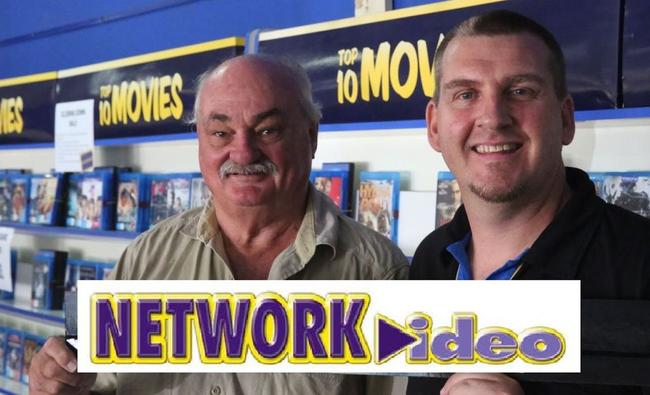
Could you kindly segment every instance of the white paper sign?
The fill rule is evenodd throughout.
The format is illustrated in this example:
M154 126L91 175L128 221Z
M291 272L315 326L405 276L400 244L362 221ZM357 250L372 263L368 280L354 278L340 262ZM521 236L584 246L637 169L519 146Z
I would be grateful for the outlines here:
M55 169L59 172L79 172L84 170L82 163L82 155L88 156L88 152L92 153L94 146L94 99L61 103L57 103L55 107Z
M78 282L78 360L79 372L286 372L369 373L500 372L580 372L580 281L210 281L85 281Z
M0 227L0 290L11 292L13 292L12 274L10 250L11 250L11 244L14 233L14 228Z

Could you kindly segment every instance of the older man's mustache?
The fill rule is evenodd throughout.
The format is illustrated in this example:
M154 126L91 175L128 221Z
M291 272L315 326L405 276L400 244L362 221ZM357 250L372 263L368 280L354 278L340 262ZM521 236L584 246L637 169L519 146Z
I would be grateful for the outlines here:
M241 165L229 159L220 166L220 177L223 178L233 174L240 175L271 175L277 173L277 166L268 159L263 159L261 162L247 165Z

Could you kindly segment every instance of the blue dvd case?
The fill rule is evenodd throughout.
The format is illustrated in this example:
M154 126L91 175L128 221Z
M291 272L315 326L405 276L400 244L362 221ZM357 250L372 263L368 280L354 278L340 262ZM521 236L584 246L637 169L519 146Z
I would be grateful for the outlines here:
M63 303L66 268L67 252L63 251L47 250L39 250L34 257L32 284L32 307L42 309L61 310Z
M596 193L596 195L600 197L604 200L605 200L604 193L604 185L605 177L607 173L603 172L589 172L588 174L591 181L593 182Z
M204 180L202 176L198 175L200 176L193 177L191 183L191 208L196 208L205 206L212 198L212 194L210 190Z
M397 242L397 236L400 181L400 172L372 172L366 171L360 173L360 178L359 189L357 193L356 220L365 225L396 242Z
M8 328L4 326L0 325L0 376L4 376L5 370L5 355L7 335Z
M150 215L150 227L165 219L174 215L182 213L190 208L191 198L191 182L193 178L200 177L200 173L173 173L171 174L159 174L151 176L151 192Z
M72 173L69 177L68 185L67 204L66 226L86 229L103 230L109 230L114 228L115 218L115 170L111 168L104 168L106 169L82 173Z
M22 358L23 362L22 367L21 381L26 384L29 384L29 376L28 374L32 359L37 352L41 349L45 342L46 338L42 336L35 335L30 333L25 333L23 339L23 354Z
M6 334L5 357L5 362L4 375L8 378L16 381L20 381L22 372L23 340L23 332L15 329L7 329Z
M113 265L108 263L91 261L79 259L68 259L66 264L65 287L65 292L76 291L77 284L79 280L103 280L106 269L112 269Z
M141 173L125 172L118 175L116 215L115 229L119 231L142 232L149 228L149 208L151 186L149 175Z
M62 225L63 213L65 186L67 175L66 173L52 173L48 174L33 175L31 179L29 198L29 216L28 221L30 224L51 225Z
M349 186L350 174L348 171L334 170L312 170L310 174L310 180L316 189L325 194L340 208L342 212L349 216L351 212L350 201L350 191Z
M8 186L11 199L11 207L9 221L20 223L28 223L29 201L28 195L30 191L31 179L31 175L22 173L20 174L10 174L8 177Z
M13 285L12 287L13 291L12 292L1 290L0 293L0 300L14 300L16 282L17 262L17 250L10 250L11 270L11 280Z
M609 172L605 174L603 184L603 196L604 200L645 217L650 219L650 172L646 171L635 171L631 172Z
M451 172L445 171L440 171L438 174L436 194L436 210L435 227L437 228L451 221L457 210L462 203L459 185L455 177Z

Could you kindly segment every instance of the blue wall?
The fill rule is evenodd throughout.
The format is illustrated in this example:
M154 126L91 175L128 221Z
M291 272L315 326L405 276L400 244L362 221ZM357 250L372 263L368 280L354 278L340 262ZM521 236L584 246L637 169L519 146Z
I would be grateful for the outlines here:
M164 49L232 36L244 36L254 28L281 28L349 17L354 15L354 0L106 0L6 0L0 6L0 78L24 75L67 68Z
M354 16L354 0L57 0L3 0L0 6L0 79L62 69L232 36L244 36L256 28L284 28L350 17ZM395 9L435 2L443 0L393 0Z

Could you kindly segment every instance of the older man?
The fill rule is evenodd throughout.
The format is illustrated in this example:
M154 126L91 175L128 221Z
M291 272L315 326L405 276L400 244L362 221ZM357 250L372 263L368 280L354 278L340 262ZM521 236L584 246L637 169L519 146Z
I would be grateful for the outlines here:
M435 56L437 87L435 95L427 107L428 138L431 146L442 154L447 165L457 178L461 190L463 204L451 222L426 237L415 253L410 273L412 279L582 279L582 297L594 299L650 299L650 250L647 239L650 229L650 221L600 200L594 193L594 187L585 172L563 166L562 147L572 141L575 131L573 102L566 89L564 58L559 45L547 30L532 20L509 11L493 11L462 22L447 34ZM521 393L523 388L527 394L641 394L640 388L545 383L518 383L504 375L481 375L455 374L448 381L412 378L409 383L409 393L430 393L443 387L441 393L452 395L464 394Z
M385 238L344 216L328 198L309 184L311 160L316 150L320 113L312 98L310 84L305 72L295 64L266 56L247 55L232 59L205 73L198 83L195 113L199 144L199 160L202 174L214 197L212 202L201 210L192 210L164 221L138 238L127 248L112 275L117 279L131 280L168 279L198 280L267 279L322 280L407 278L408 265L400 251ZM390 391L391 379L324 374L119 374L98 381L94 389L127 394L235 394L325 393L338 394ZM34 360L30 377L30 393L85 393L95 381L95 376L75 374L75 358L64 347L60 339L51 338Z

